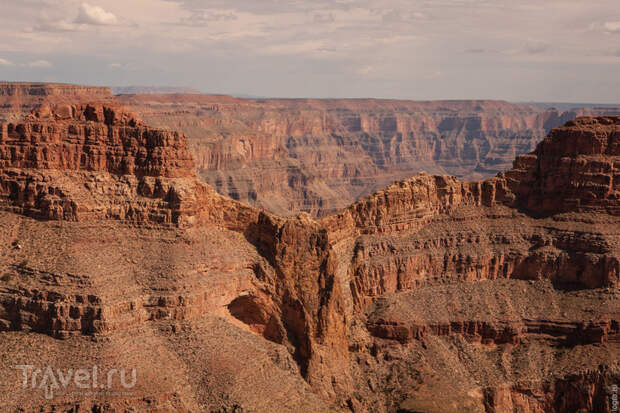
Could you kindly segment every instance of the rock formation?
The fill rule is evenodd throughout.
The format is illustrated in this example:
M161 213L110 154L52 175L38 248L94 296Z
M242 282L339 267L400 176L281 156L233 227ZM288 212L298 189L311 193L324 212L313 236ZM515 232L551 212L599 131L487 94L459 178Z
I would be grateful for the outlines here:
M86 397L80 392L61 392L52 400L45 400L43 391L32 395L32 387L13 389L20 382L2 381L2 410L53 411L127 409L158 411L318 410L329 411L343 404L341 400L350 390L343 303L333 272L326 231L309 218L281 219L223 197L195 177L183 134L148 128L136 115L111 105L44 106L20 123L3 124L0 145L0 210L2 256L0 298L0 326L3 349L19 346L0 367L6 378L17 378L14 366L43 363L60 368L92 368L79 363L95 363L100 368L137 368L138 387L126 397ZM122 391L118 383L110 391ZM49 341L46 335L63 341Z
M610 387L619 380L618 359L620 288L618 192L620 173L620 117L580 118L554 130L532 153L517 158L512 169L484 182L463 183L453 177L421 175L395 184L360 201L345 210L322 220L340 259L337 270L343 289L350 292L348 307L353 314L365 314L350 328L353 368L359 368L355 389L363 394L369 411L441 412L462 411L501 412L611 411Z
M113 98L109 88L105 87L84 86L78 85L66 84L18 82L0 82L0 121L20 121L23 117L44 104L68 104L102 102L111 103Z
M518 157L511 169L483 182L461 182L456 177L421 174L394 184L318 221L306 214L283 218L222 196L196 177L184 134L149 127L134 114L114 105L79 104L42 107L22 122L2 124L0 146L0 373L1 411L174 411L238 412L242 411L457 412L611 412L611 386L620 380L620 218L618 214L620 117L580 118L553 131L532 153ZM97 391L43 382L29 374L26 387L16 366L32 366L32 370L121 369L136 369L136 384L129 388L117 380Z
M508 169L515 156L531 151L549 130L581 115L620 114L620 109L611 107L582 107L572 109L565 104L556 109L550 106L511 104L499 101L439 101L421 102L371 99L243 99L220 95L203 95L176 88L114 88L115 93L132 93L113 97L108 88L57 84L0 82L0 119L16 123L41 105L88 103L125 104L153 126L186 132L200 178L222 194L280 215L290 215L301 211L320 216L335 212L383 187L421 172L455 175L462 179L483 179Z
M116 97L153 125L183 131L188 135L200 177L220 193L279 214L289 215L301 211L320 216L334 212L379 189L420 172L449 174L468 179L487 178L509 168L515 156L531 151L550 129L584 114L596 113L604 109L585 108L563 111L544 109L498 101L439 101L423 102L365 99L316 100L308 99L240 99L227 96L170 94L166 95L123 95Z

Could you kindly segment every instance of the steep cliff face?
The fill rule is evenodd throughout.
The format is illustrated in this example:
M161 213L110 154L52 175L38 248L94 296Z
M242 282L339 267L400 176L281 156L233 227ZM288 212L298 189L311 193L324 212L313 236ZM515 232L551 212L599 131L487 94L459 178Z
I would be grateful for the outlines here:
M114 105L89 104L43 106L20 123L3 123L0 144L0 210L1 239L0 336L6 356L12 354L11 364L0 364L7 380L2 381L2 409L24 408L28 411L51 411L125 409L156 411L314 410L332 411L342 406L351 386L342 297L335 282L326 231L308 217L286 219L275 217L222 196L196 178L183 134L150 128L134 114ZM44 362L59 369L92 368L79 364L91 359L100 368L137 368L140 379L137 389L124 393L118 383L109 391L121 393L120 397L86 397L75 388L61 389L53 400L46 400L44 391L32 395L31 386L13 392L14 359L28 366ZM64 343L49 342L47 336L68 341ZM39 355L45 347L45 361ZM135 345L121 344L130 339Z
M181 215L196 215L197 183L193 175L193 162L183 137L178 133L148 128L133 114L110 105L72 105L44 106L20 123L4 123L0 128L0 193L8 208L41 218L79 220L88 217L113 217L177 224Z
M605 211L612 215L619 215L620 183L620 122L618 117L600 117L598 118L580 118L552 131L550 135L540 144L534 153L518 157L514 168L505 174L506 183L516 195L519 203L529 210L538 211L546 214L573 211L585 212L590 211Z
M105 87L83 86L79 85L44 83L38 82L34 83L24 82L0 82L0 121L18 121L43 104L68 104L102 102L111 103L113 98L109 88Z
M362 314L350 330L358 366L357 391L390 396L368 396L367 403L380 411L471 411L500 412L517 410L527 412L610 411L610 387L619 377L618 362L620 266L618 200L618 169L620 158L617 148L619 117L580 118L554 130L532 153L518 157L512 169L484 182L463 183L452 177L421 175L399 182L360 201L340 213L321 219L340 258L336 271L344 291L351 291L348 306L354 314ZM576 357L583 362L580 366L571 364Z
M518 158L510 170L486 181L464 183L454 177L423 174L398 182L334 214L315 221L307 213L285 219L222 196L195 176L184 134L149 128L133 113L108 104L42 107L22 122L2 125L0 148L0 374L0 404L3 410L48 411L90 410L193 411L508 412L611 412L612 385L620 380L620 224L617 206L620 117L580 118L552 132L532 153ZM15 365L60 369L92 368L93 363L101 370L136 368L138 381L128 392L118 380L103 392L56 387L50 400L41 381L21 387L22 377Z
M239 99L226 96L204 95L127 95L117 97L153 125L181 130L188 134L200 176L221 193L280 214L289 214L302 211L315 215L324 215L345 207L352 202L392 183L420 172L452 174L461 178L478 179L491 176L508 168L516 155L531 151L550 129L595 109L584 108L565 112L543 109L497 101L446 101L424 102L361 99L339 100L285 99Z

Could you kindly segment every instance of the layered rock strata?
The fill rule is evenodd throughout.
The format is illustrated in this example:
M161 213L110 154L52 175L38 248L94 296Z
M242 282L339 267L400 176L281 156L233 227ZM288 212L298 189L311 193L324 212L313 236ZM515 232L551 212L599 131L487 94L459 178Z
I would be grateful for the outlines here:
M0 82L0 121L6 121L17 122L40 106L46 104L69 104L98 102L112 103L113 97L109 88L105 87L86 86L69 84L62 84L35 82Z
M184 131L188 135L200 177L222 194L279 214L289 215L301 211L320 216L332 213L379 189L421 172L455 175L463 179L484 179L509 168L515 156L531 151L549 130L579 115L597 113L604 109L588 108L560 111L498 101L436 101L424 102L366 99L240 99L227 96L170 94L166 95L121 95L116 98L128 105L151 124Z
M517 158L512 169L482 182L462 182L453 177L423 174L401 181L319 221L305 214L285 219L223 197L196 178L184 135L148 127L136 115L109 105L45 106L21 123L3 125L0 146L0 256L0 373L0 405L6 411L226 411L479 412L611 412L612 385L620 380L620 223L618 215L619 117L580 118L554 131L531 153ZM127 393L115 383L116 397L104 392L58 392L50 401L43 392L21 387L15 365L37 365L68 369L95 363L101 368L137 368L138 383Z

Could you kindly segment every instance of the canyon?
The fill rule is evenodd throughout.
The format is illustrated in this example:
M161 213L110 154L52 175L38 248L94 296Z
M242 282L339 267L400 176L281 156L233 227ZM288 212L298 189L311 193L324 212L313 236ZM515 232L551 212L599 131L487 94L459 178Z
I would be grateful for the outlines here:
M180 96L114 97L110 102L39 103L32 113L0 124L0 365L0 405L3 411L302 412L591 412L611 413L613 389L620 377L620 116L577 117L554 128L542 139L551 115L527 112L522 123L500 112L525 109L501 102L419 103L432 114L420 121L412 101L250 101L221 96L182 97L187 100L213 101L210 115L185 114L187 101L165 115L152 102L182 101ZM283 191L292 204L268 204L257 195L253 206L228 197L222 185L209 185L208 166L226 175L265 166L265 181L282 178L296 149L303 146L298 155L321 171L300 184L301 199ZM136 369L137 381L129 391L116 382L104 392L56 388L51 400L40 387L24 386L17 365L60 368ZM312 202L310 181L331 176L348 188L355 185L347 169L329 170L348 156L355 168L370 168L358 174L360 184L347 207ZM443 173L464 159L479 169L502 166L512 150L513 166L485 180L467 181ZM482 123L497 144L495 159L474 150L467 130L480 134ZM416 138L422 127L436 131L444 121L447 145ZM402 160L416 169L430 152L428 173L384 172ZM374 168L398 181L367 195L385 176L363 184ZM522 146L505 134L509 125L520 131L535 130ZM486 115L435 115L447 106L459 107L459 114L481 107ZM365 144L373 165L356 158ZM141 114L119 105L119 101L133 108L143 98ZM274 153L284 168L269 170ZM331 141L354 149L328 150ZM232 149L248 158L242 162L229 156ZM249 146L228 146L244 137Z
M420 102L373 99L243 99L226 96L169 94L165 95L121 95L116 98L152 125L183 131L188 136L200 178L223 194L280 215L306 212L314 216L323 216L334 212L381 188L420 172L448 174L467 180L487 178L509 168L515 156L532 151L551 129L579 116L589 115L620 114L619 108L596 108L584 107L563 111L489 100Z
M366 196L393 183L421 172L454 175L464 180L485 179L509 168L515 156L532 151L551 129L579 116L620 115L620 108L588 106L571 108L567 105L528 105L486 100L424 102L372 99L251 99L193 93L156 94L163 88L114 88L116 93L141 92L113 96L108 88L37 83L1 83L0 88L0 120L18 121L43 104L92 103L120 104L127 107L151 126L185 133L200 178L221 194L279 215L289 216L301 212L322 216L333 213Z

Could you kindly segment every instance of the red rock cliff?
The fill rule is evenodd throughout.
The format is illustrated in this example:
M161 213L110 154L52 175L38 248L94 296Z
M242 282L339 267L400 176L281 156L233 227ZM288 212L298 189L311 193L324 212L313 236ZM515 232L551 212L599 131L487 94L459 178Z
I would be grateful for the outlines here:
M617 145L620 117L580 118L552 131L532 153L516 158L513 169L482 182L461 182L454 177L423 174L400 182L363 199L341 212L321 219L337 257L336 270L348 311L359 316L350 328L349 346L360 362L351 364L362 371L356 390L367 394L365 404L379 411L473 411L496 412L518 410L526 412L609 411L607 387L618 378L617 357L610 354L618 350L620 306L617 301L620 278L618 167L620 159ZM602 365L594 372L590 367L578 368L560 354L581 354L586 365ZM529 364L538 350L555 359L555 363L542 362L544 372ZM379 387L391 395L372 398ZM494 363L512 366L500 373ZM570 396L564 391L567 387L575 390ZM485 351L497 352L497 359ZM374 357L362 356L368 350ZM373 338L365 336L364 327Z
M103 102L110 103L113 98L109 88L103 87L86 86L67 84L60 84L36 82L0 82L0 121L18 121L43 104L74 104L82 102L86 103L93 102Z
M221 196L193 175L184 135L150 128L125 110L103 104L45 107L18 125L3 125L0 172L0 270L0 340L11 366L0 363L1 376L13 378L13 359L25 364L44 358L46 364L73 367L93 358L108 366L138 364L141 381L134 393L111 400L67 394L50 401L3 379L0 406L53 411L123 409L174 411L219 411L491 412L520 411L527 413L578 411L610 412L610 386L620 378L619 227L616 180L618 117L582 118L555 131L530 154L518 158L513 169L483 182L461 182L456 177L422 174L387 187L340 212L317 221L305 214L285 219Z
M508 168L516 155L531 151L550 129L591 110L585 108L563 112L498 101L440 101L422 102L366 99L239 99L226 96L178 95L127 95L117 97L154 125L182 130L188 134L200 177L221 193L279 214L287 214L303 211L316 215L324 215L345 207L358 199L392 183L423 171L442 174L447 173L470 179L488 177Z

